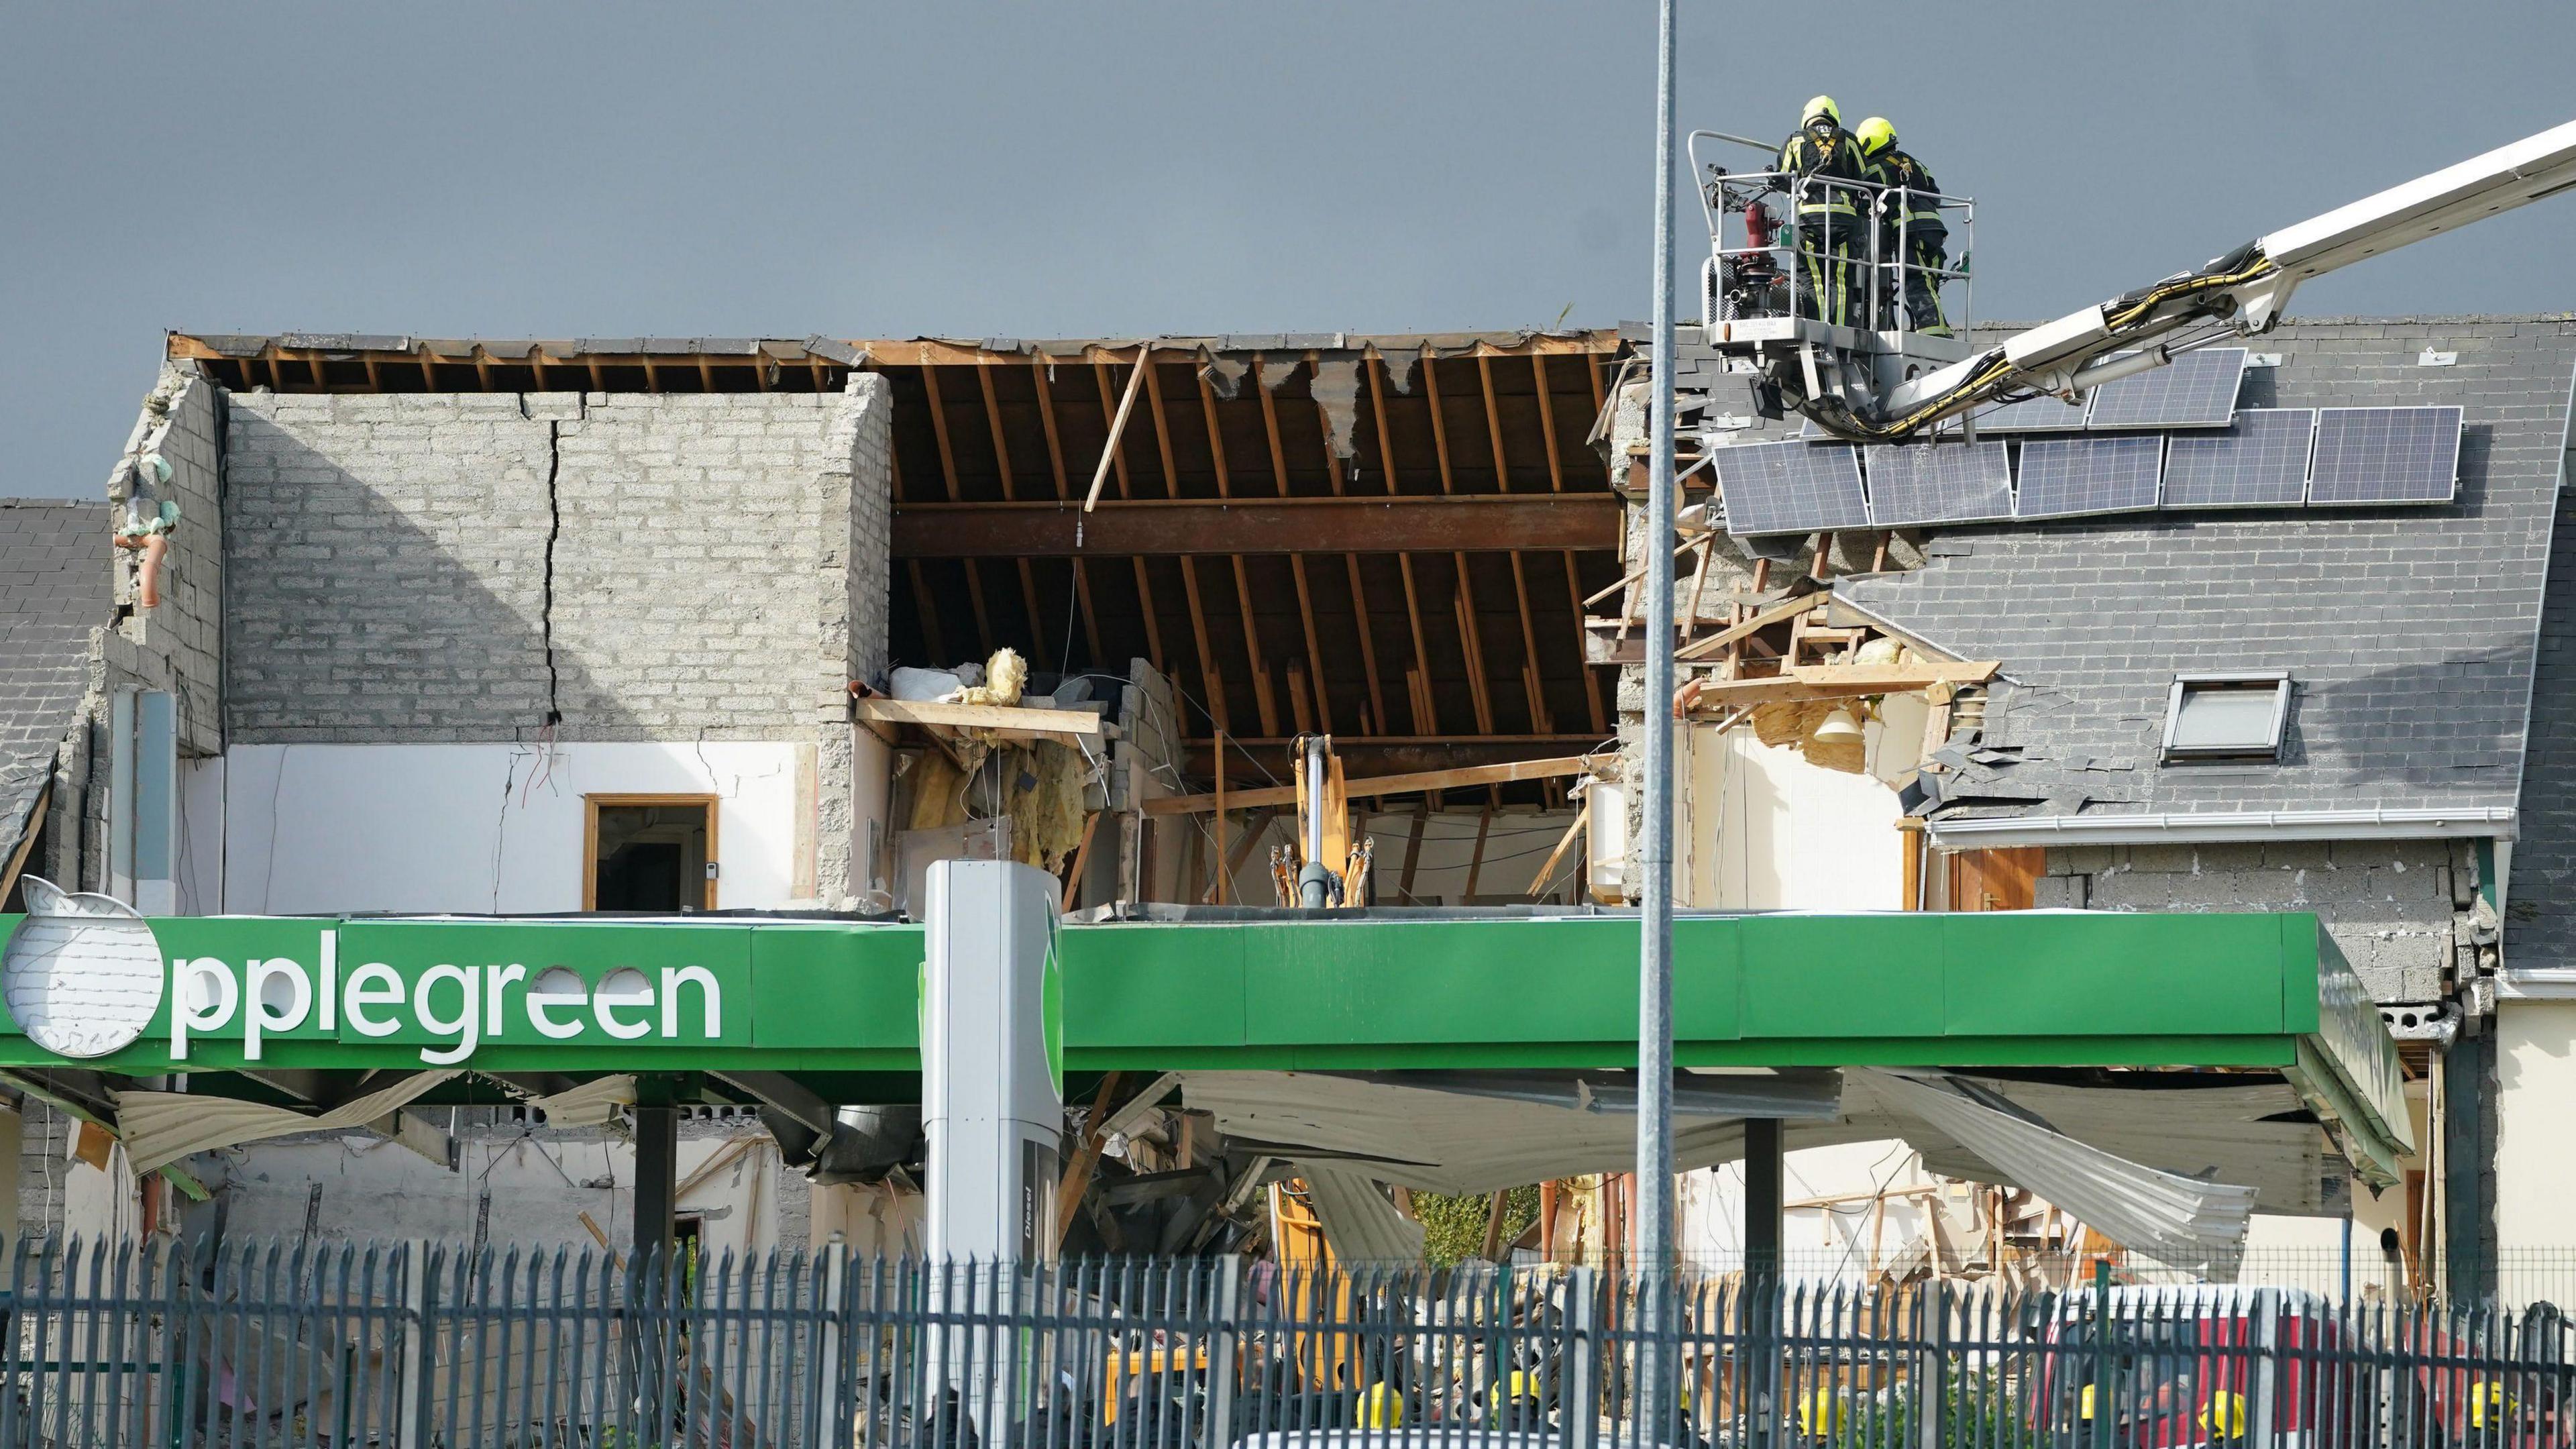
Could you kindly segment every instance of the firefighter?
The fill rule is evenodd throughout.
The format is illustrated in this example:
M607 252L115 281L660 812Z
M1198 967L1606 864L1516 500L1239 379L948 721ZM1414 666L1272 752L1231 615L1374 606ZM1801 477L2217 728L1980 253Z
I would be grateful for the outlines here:
M1947 225L1934 198L1939 188L1931 173L1899 146L1893 125L1881 116L1864 120L1856 135L1868 181L1884 190L1877 194L1880 253L1888 283L1884 307L1892 321L1900 292L1904 313L1912 330L1946 338L1952 334L1940 301L1940 273L1946 266Z
M1811 98L1802 112L1799 130L1784 143L1775 169L1787 174L1796 229L1798 314L1838 325L1857 325L1859 304L1854 292L1858 261L1866 246L1868 218L1859 183L1867 179L1858 141L1840 125L1838 107L1829 95Z

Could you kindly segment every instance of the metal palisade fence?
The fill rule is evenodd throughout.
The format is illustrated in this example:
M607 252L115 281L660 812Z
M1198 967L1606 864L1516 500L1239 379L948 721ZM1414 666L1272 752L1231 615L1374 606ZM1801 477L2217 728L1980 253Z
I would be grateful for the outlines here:
M1233 1259L1090 1262L1031 1268L792 1254L624 1262L604 1251L237 1243L209 1249L17 1246L8 1257L0 1446L577 1446L581 1449L790 1449L794 1446L1087 1449L1328 1443L1828 1449L2253 1446L2576 1446L2567 1414L2576 1386L2568 1321L2546 1304L2513 1311L2387 1302L2352 1305L2281 1287L2092 1282L2061 1290L2002 1291L1953 1283L1805 1285L1684 1272L1648 1284L1583 1269L1292 1269ZM1658 1430L1636 1421L1640 1364L1670 1364L1673 1419Z

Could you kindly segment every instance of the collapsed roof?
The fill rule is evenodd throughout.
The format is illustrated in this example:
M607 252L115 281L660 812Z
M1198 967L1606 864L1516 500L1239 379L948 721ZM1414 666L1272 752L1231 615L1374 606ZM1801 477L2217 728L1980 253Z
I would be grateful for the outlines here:
M884 374L895 390L892 654L896 663L944 666L1013 647L1039 671L1126 674L1129 659L1149 660L1187 697L1183 769L1205 777L1218 733L1278 773L1293 734L1329 731L1357 774L1373 775L1579 753L1613 734L1611 685L1582 658L1579 600L1616 577L1620 508L1588 440L1623 338L1615 331L1238 334L1131 339L596 339L498 342L352 334L172 335L168 352L232 388L303 392L603 390L689 393L839 390L853 370ZM1098 476L1102 498L1095 512L1074 511Z

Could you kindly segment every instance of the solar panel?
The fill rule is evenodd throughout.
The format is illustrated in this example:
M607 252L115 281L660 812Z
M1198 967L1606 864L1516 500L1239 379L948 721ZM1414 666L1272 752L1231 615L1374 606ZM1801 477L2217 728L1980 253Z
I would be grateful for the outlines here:
M1973 416L1979 432L2047 432L2080 431L2085 425L2086 407L2080 403L2070 405L2049 395L1991 408Z
M2157 504L2160 461L2164 439L2155 433L2034 439L2022 445L2016 516L2023 518L2059 517L2154 509Z
M2213 427L2226 425L2232 417L2248 354L2244 348L2206 348L2177 355L2170 364L2109 383L2092 391L2086 426L2094 429L2154 427Z
M1928 430L1920 430L1908 436L1918 439L1929 437L1956 438L1962 431L1961 421L1956 416L1940 420ZM1820 427L1811 419L1804 419L1796 436L1801 440L1813 442L1832 442L1843 441L1834 434Z
M2222 431L2175 434L2171 439L2163 477L2162 506L2169 509L2298 506L2305 495L2316 412L2311 409L2249 409L2238 412L2233 425Z
M2315 454L2307 500L2317 505L2449 502L2455 495L2463 410L2459 406L2376 408L2327 408L2319 410Z
M1868 527L1869 521L1857 451L1849 446L1791 442L1720 447L1712 455L1724 502L1729 534L1740 536Z
M1953 442L1873 446L1863 450L1873 526L1900 527L1922 524L1978 522L2012 518L2013 513L2008 445L2001 440L1982 440L1971 446Z

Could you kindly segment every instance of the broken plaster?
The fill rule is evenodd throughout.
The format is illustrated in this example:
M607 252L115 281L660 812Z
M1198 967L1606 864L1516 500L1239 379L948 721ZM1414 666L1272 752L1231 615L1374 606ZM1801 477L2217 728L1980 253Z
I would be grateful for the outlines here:
M1315 365L1311 392L1326 419L1332 449L1336 457L1348 462L1354 459L1355 449L1353 440L1356 424L1356 399L1359 386L1359 359L1344 357L1319 360Z

